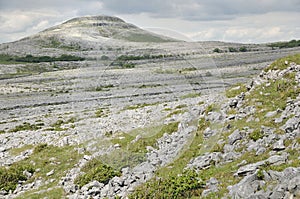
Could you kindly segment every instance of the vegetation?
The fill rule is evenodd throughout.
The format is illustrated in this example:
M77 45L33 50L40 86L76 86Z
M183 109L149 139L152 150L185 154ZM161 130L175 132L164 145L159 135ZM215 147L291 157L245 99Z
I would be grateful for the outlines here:
M83 155L78 153L74 148L70 146L63 147L59 147L43 144L39 145L35 146L33 153L29 157L14 164L6 168L0 166L0 190L10 190L14 191L18 183L23 182L23 184L30 183L37 179L41 179L44 181L48 181L49 183L44 184L36 190L27 191L20 196L22 198L41 198L40 196L46 196L50 198L62 198L64 193L63 189L51 189L56 187L60 179L64 176L66 171L74 167L75 164L81 159ZM34 175L29 178L25 174L25 170ZM53 175L48 175L46 174L53 170ZM54 179L54 181L49 181L50 179ZM44 189L46 191L39 192Z
M133 110L146 107L149 106L153 106L159 104L157 103L143 103L141 104L129 105L123 108L125 109L122 110Z
M268 44L269 47L276 48L291 48L300 46L300 40L290 40L292 41L280 42L279 42Z
M183 153L175 161L168 165L159 169L156 173L156 177L152 179L144 185L142 185L132 194L130 198L199 198L204 187L198 184L195 189L187 189L181 192L177 190L178 186L183 187L187 187L184 180L180 179L184 175L188 176L188 174L184 174L184 168L191 159L207 152L222 152L224 147L224 143L215 143L217 138L213 136L204 141L202 133L210 124L203 117L199 122L199 127L191 143ZM226 140L228 135L237 129L243 130L246 124L249 129L253 129L248 138L256 141L264 136L261 130L262 126L278 129L281 124L274 123L274 118L265 118L267 112L285 108L288 97L293 98L300 95L300 91L295 82L295 74L289 73L282 78L265 83L252 90L250 95L245 96L243 107L251 106L256 108L256 112L250 116L257 119L248 121L248 117L237 120L228 121L225 125L229 126L229 130L222 133L223 140ZM228 186L238 183L241 179L240 177L234 177L232 174L238 170L238 165L241 161L246 160L248 164L267 159L269 156L269 150L259 156L255 155L255 151L246 152L248 151L242 148L237 150L244 151L243 155L232 162L220 165L211 163L210 167L204 170L199 170L194 177L189 178L194 180L188 183L194 185L198 181L202 182L214 177L220 182L219 187L219 192L208 195L207 198L221 198L228 193ZM257 174L259 179L263 179L263 170L267 170L271 169L277 171L281 171L288 167L299 167L300 163L296 149L288 149L289 158L288 164L276 165L272 165L266 164L261 167ZM246 85L240 84L225 92L228 97L234 97L243 92L247 91ZM205 114L218 109L218 105L212 104L206 108ZM296 140L288 140L284 142L286 146L296 142L300 142L300 139ZM294 62L299 58L296 56L288 58L290 62ZM231 108L230 112L235 113L237 110ZM209 149L204 146L211 146Z
M266 71L266 72L270 70L281 70L285 69L290 65L286 64L286 62L290 63L293 62L297 64L300 64L300 54L296 54L292 55L279 59L275 61L268 67L263 70Z
M218 53L222 53L223 51L221 49L217 48L216 47L213 51L213 52Z
M105 184L109 182L109 180L116 176L120 176L122 172L114 170L113 168L107 165L102 163L103 162L98 159L93 159L86 163L86 165L80 170L85 173L75 179L75 183L79 185L81 187L90 182L94 180L96 180L101 183L103 183Z
M8 131L11 132L26 131L26 130L31 131L33 131L38 130L42 128L43 125L44 127L44 123L31 124L27 122L22 123L24 124L19 125L14 128Z
M229 52L238 52L238 50L236 48L230 47L228 48Z
M192 92L194 93L189 93L179 97L182 99L193 98L194 98L202 96L200 95L202 94L198 93Z
M173 55L165 55L159 54L161 55L155 55L145 54L143 55L122 55L116 58L118 59L115 60L122 61L137 60L153 59L160 59L165 57L169 57Z
M254 130L251 134L250 132L249 138L250 138L254 141L256 141L264 137L263 133L259 130L255 129L257 130Z
M249 50L244 46L243 46L239 48L239 52L247 52Z
M24 171L26 171L30 173L34 173L34 169L32 165L28 164L16 164L18 163L14 164L8 168L2 167L0 167L0 190L8 191L11 190L15 190L17 185L19 182L20 181L24 181L28 180L28 178L24 173Z
M115 144L120 144L120 146L126 149L131 152L136 153L140 153L145 154L147 151L145 146L149 146L156 147L157 139L158 139L164 135L165 133L170 134L177 131L178 129L178 122L174 122L166 125L154 127L151 127L152 132L148 132L148 137L142 137L135 142L133 144L132 141L135 137L128 134L124 134L120 135L125 138L123 139L114 139L110 140ZM150 131L150 128L148 129L144 129L144 131Z
M56 131L63 131L67 130L67 128L63 128L63 126L68 124L73 123L76 121L76 118L73 117L65 121L60 119L55 122L56 123L51 124L51 127L45 130Z
M246 85L241 83L240 83L233 85L231 88L227 89L225 93L226 95L226 97L230 98L234 97L243 92L246 92L247 90Z
M203 181L199 178L198 174L193 170L185 170L181 175L175 176L171 176L167 179L153 179L148 182L143 186L139 187L129 198L151 198L155 199L182 198L189 198L192 196L201 196L201 189L204 185Z
M64 54L58 57L43 56L39 56L39 57L31 55L27 55L23 57L10 55L6 54L0 54L0 63L35 63L46 62L65 61L82 61L86 59L78 56Z
M231 52L247 52L248 50L246 46L243 46L239 48L229 47L228 46L228 51ZM215 53L220 53L224 52L224 51L218 48L216 48L212 51ZM227 52L226 50L225 52Z

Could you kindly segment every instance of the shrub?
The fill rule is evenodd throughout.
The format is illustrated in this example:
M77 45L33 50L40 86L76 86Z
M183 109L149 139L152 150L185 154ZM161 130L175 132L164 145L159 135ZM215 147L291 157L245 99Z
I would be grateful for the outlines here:
M239 48L239 51L242 52L247 52L247 48L244 46L243 46Z
M263 138L263 133L259 130L255 130L248 136L254 141L256 141L262 138Z
M80 176L75 179L75 183L79 185L81 187L90 182L94 180L95 180L101 183L107 184L109 181L111 179L116 176L120 176L121 175L120 171L117 171L115 170L111 167L107 165L102 163L99 159L92 159L80 170L86 173Z
M274 48L274 47L283 48L291 48L300 46L300 40L290 40L292 41L284 42L278 42L269 44L268 46Z
M223 51L221 50L222 49L216 48L212 51L216 53L221 53Z
M15 190L17 185L19 182L20 181L25 181L27 180L27 176L24 174L23 174L25 170L26 170L31 173L35 172L34 171L34 168L30 165L26 165L14 164L8 168L2 167L0 167L0 190L8 191L11 190Z
M230 47L228 48L229 52L238 52L238 50L236 48Z
M200 196L201 190L204 184L203 183L198 176L198 174L193 170L186 170L180 175L174 176L170 176L164 179L153 179L145 184L137 188L133 194L128 197L131 198L151 198L155 199L168 198L189 198L192 196Z

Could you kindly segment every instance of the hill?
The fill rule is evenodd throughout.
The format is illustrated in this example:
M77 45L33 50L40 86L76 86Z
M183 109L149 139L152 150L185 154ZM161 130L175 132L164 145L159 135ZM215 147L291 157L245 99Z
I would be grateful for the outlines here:
M116 198L223 198L266 198L299 197L299 108L300 47L284 48L262 44L246 44L219 42L189 42L177 41L147 32L118 18L106 16L76 18L19 41L0 45L0 198ZM142 36L130 36L132 31Z

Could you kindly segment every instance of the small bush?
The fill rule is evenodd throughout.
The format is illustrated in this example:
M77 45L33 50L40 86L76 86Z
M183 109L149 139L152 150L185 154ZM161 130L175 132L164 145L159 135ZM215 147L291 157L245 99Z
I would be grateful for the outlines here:
M238 52L238 50L236 48L230 47L228 48L229 52Z
M213 51L213 52L218 53L222 53L222 50L218 48L215 48Z
M166 198L189 198L192 196L201 196L201 190L204 185L202 181L198 176L198 174L193 170L186 170L180 175L174 176L170 176L165 179L153 179L145 184L137 188L133 194L128 197L131 198L151 198L155 199Z
M247 52L248 51L246 47L244 46L243 46L239 48L239 51L242 52Z
M94 180L95 180L101 183L107 184L109 181L111 179L116 176L120 176L121 175L120 171L117 171L115 170L111 167L102 163L100 160L96 159L92 159L80 170L86 173L80 176L75 179L75 183L79 185L81 187L90 182Z
M281 48L291 48L300 46L300 40L290 40L292 41L284 42L278 42L269 44L268 46L274 48L274 47Z
M254 141L256 141L262 138L263 138L264 135L263 134L260 130L255 130L248 136Z

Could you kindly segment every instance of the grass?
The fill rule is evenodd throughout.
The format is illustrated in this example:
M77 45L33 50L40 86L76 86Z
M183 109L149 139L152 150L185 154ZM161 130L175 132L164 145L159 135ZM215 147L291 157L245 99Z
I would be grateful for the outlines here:
M153 106L159 104L158 102L156 103L146 103L131 105L129 105L123 108L123 110L133 110L146 107L149 106Z
M263 70L266 72L270 70L281 70L285 69L290 65L285 64L285 61L288 61L289 63L293 62L297 64L300 64L300 54L296 54L292 55L279 59L274 62L268 67Z
M243 108L249 106L253 106L257 109L251 116L258 119L247 122L249 116L241 119L228 121L224 126L230 126L229 131L224 131L221 135L217 135L204 140L202 133L208 127L212 125L202 118L199 122L199 127L193 138L181 155L170 164L156 171L156 177L145 184L137 188L131 198L199 198L202 191L205 187L199 186L195 189L189 189L183 190L178 195L178 187L187 187L185 182L180 180L180 176L189 176L184 173L184 169L190 160L207 152L222 152L228 136L236 129L243 130L246 126L251 130L246 139L256 141L264 136L261 130L262 126L274 128L276 133L281 133L278 129L283 124L277 124L273 122L275 116L271 118L265 118L266 113L279 109L285 109L286 102L289 97L293 99L300 94L299 89L295 82L295 73L289 73L282 78L275 81L271 81L256 87L250 94L245 97ZM268 158L270 149L261 155L257 156L255 151L247 152L243 147L235 150L243 151L242 156L229 163L219 164L211 164L209 168L200 171L196 174L195 178L191 176L192 181L190 184L196 183L196 179L202 182L214 177L220 182L219 187L219 192L210 194L205 198L222 198L228 194L228 186L238 183L242 179L233 175L239 168L238 164L244 160L249 164L264 160ZM260 171L269 170L283 171L287 167L300 167L299 152L295 149L288 149L289 156L287 164L277 165L271 165L267 164L263 165ZM233 89L229 89L226 93L227 97L234 97L246 91L246 85L240 84ZM205 112L206 114L219 109L219 104L212 104L207 106ZM286 148L295 142L300 142L300 139L284 141ZM231 114L237 114L237 109L231 109L227 111ZM279 65L283 63L286 58L274 62ZM224 143L216 144L216 140L220 140L221 136ZM295 61L296 56L289 61Z
M218 111L220 108L220 106L216 104L212 103L213 104L208 105L205 110L205 113L208 114L210 112Z
M129 134L124 133L120 135L125 138L123 139L117 139L115 138L110 141L115 144L120 144L121 147L126 148L131 152L136 153L141 153L145 154L147 151L145 146L149 146L156 147L157 138L158 139L164 135L165 133L170 134L177 131L178 129L178 122L174 122L166 125L154 127L150 127L154 129L150 129L145 129L146 133L148 130L149 132L145 137L141 137L137 142L131 143L131 142L135 137Z
M19 182L20 181L24 181L28 180L27 176L22 172L27 171L33 174L34 170L34 169L32 165L27 163L28 164L23 164L17 163L12 165L8 168L2 167L0 167L0 190L2 190L6 191L15 190L17 185Z
M35 131L41 129L44 125L44 123L30 124L32 123L25 122L22 124L17 126L12 129L9 130L9 132L27 131Z
M192 92L194 93L189 93L185 95L179 97L182 99L193 98L200 97L201 95L202 94L198 93Z
M246 92L247 90L246 85L241 83L240 83L233 85L231 88L227 89L225 93L226 97L230 98L234 97L243 92Z
M181 110L176 110L168 114L166 117L172 117L173 115L177 115L182 114L186 112L187 112L187 110L183 110L179 109Z
M65 176L67 171L75 166L76 163L82 158L83 154L78 154L76 150L72 146L60 147L50 145L42 144L35 146L33 154L26 159L14 164L7 169L12 171L16 167L20 171L25 170L19 168L28 168L32 171L33 175L30 179L27 179L25 183L30 183L37 179L42 179L44 182L54 178L54 181L50 183L43 185L37 189L28 191L19 196L18 198L39 198L40 195L45 196L45 195L49 198L61 198L64 194L63 190L56 188L58 182L61 177ZM54 170L54 174L50 176L46 176L49 171ZM9 177L8 172L4 173L5 178ZM21 177L20 172L14 172ZM40 168L39 172L35 171ZM12 186L11 191L14 187Z
M33 149L35 147L32 145L25 145L23 146L18 148L14 148L10 149L9 154L10 152L10 155L14 156L18 155L22 152L23 152L27 150Z
M55 122L56 123L51 124L51 127L45 130L54 131L64 131L68 129L68 128L63 127L68 124L72 123L72 124L76 122L76 118L72 117L70 119L66 120L65 121L60 119ZM70 128L74 128L75 127L74 125L70 125Z
M95 111L95 115L97 118L106 117L108 116L109 110L104 108L99 108Z

